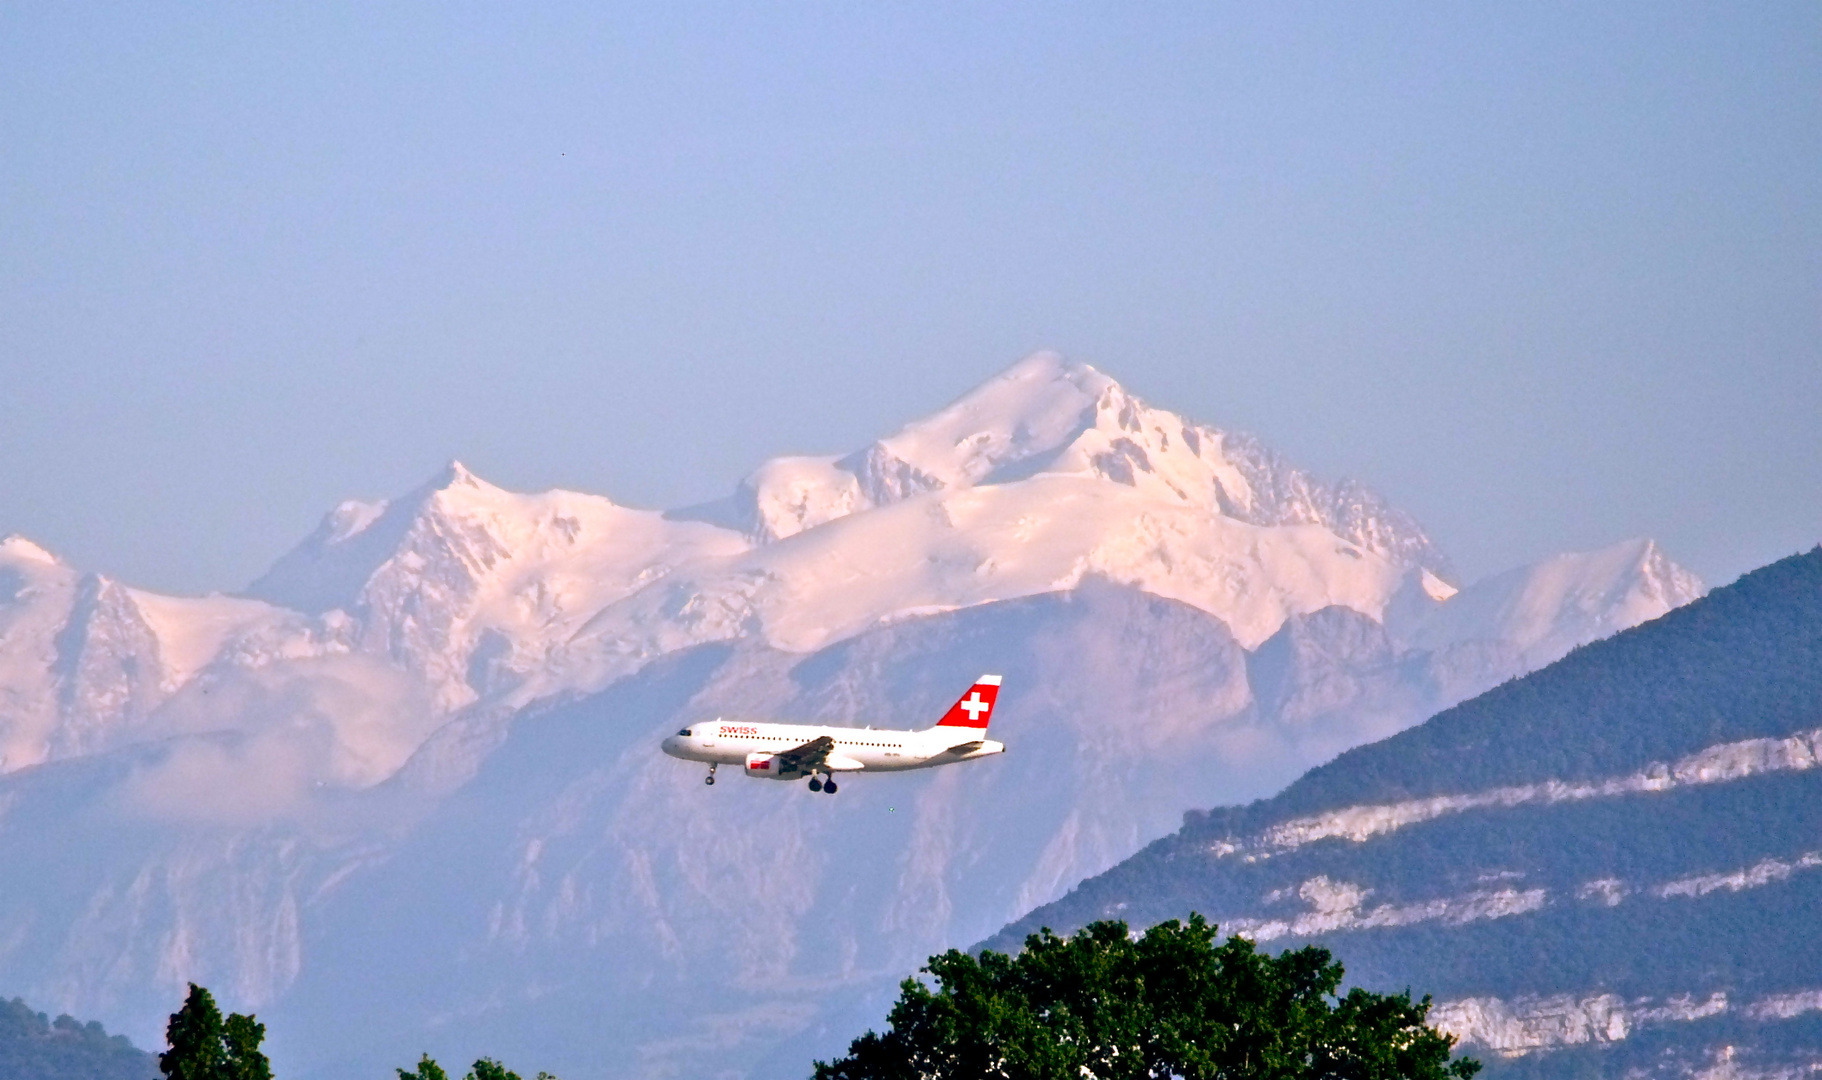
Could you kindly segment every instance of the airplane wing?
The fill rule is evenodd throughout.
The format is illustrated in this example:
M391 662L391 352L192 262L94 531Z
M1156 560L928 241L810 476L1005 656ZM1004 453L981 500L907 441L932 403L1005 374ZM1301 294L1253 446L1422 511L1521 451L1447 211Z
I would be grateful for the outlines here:
M775 757L787 771L811 771L823 764L834 747L834 738L825 735L810 740L796 747L777 753Z

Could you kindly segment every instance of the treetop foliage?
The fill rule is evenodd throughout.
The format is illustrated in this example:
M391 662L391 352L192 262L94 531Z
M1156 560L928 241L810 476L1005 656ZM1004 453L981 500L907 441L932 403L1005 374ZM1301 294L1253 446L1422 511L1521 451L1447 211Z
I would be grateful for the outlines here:
M1472 1059L1449 1060L1453 1039L1425 1024L1430 1001L1353 989L1339 995L1343 969L1326 950L1311 946L1270 957L1237 936L1217 945L1215 927L1196 914L1187 922L1165 921L1135 940L1124 921L1095 922L1069 938L1045 930L1030 936L1017 957L986 950L978 958L954 949L934 958L926 968L937 988L907 978L883 1036L870 1031L852 1043L847 1057L814 1066L816 1080L1166 1080L1469 1080L1481 1067Z
M191 983L189 994L182 1008L170 1018L166 1033L170 1049L158 1058L159 1069L168 1080L273 1080L268 1059L259 1050L266 1028L249 1015L232 1014L224 1019L209 990ZM478 1059L464 1080L522 1080L518 1075L491 1058ZM396 1069L399 1080L449 1080L446 1071L426 1053L414 1070ZM546 1072L539 1072L535 1080L558 1080Z
M170 1018L167 1028L168 1051L158 1056L159 1070L170 1080L272 1080L269 1061L259 1049L266 1028L249 1015L231 1014L225 1020L208 990L191 982L188 996L182 1008Z
M497 1061L489 1058L483 1058L476 1061L464 1080L522 1080L519 1076ZM427 1054L422 1054L416 1070L396 1069L399 1080L448 1080L445 1070ZM557 1080L557 1078L546 1072L537 1073L537 1080Z
M417 1069L411 1070L401 1069L396 1070L399 1080L447 1080L447 1074L434 1059L427 1054L422 1054Z

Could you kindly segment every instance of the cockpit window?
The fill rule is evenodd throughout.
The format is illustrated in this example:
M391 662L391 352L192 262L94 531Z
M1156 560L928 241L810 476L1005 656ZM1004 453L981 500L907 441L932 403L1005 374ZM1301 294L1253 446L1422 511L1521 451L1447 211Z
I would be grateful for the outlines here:
M677 735L684 737L690 737L692 734L691 729L686 728L679 731Z

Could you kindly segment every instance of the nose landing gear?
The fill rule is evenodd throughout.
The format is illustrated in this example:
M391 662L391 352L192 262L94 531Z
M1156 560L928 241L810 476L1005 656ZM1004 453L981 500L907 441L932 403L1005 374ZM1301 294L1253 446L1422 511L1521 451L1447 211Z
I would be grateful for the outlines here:
M718 763L710 763L708 775L704 779L704 784L712 786L715 782L715 773Z

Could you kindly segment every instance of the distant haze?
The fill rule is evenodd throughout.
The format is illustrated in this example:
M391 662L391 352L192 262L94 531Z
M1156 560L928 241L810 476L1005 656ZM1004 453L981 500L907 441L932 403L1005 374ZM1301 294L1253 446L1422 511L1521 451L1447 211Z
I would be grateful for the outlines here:
M1318 475L1357 477L1421 520L1469 580L1552 553L1646 535L1713 584L1822 538L1822 6L1800 3L1572 7L1209 5L971 7L556 5L439 10L376 3L287 10L204 4L112 10L30 3L0 9L0 534L25 534L76 565L170 592L243 589L342 499L389 497L416 488L453 457L509 489L569 487L648 507L716 499L767 456L853 451L1042 347L1097 365L1147 401L1260 439Z

